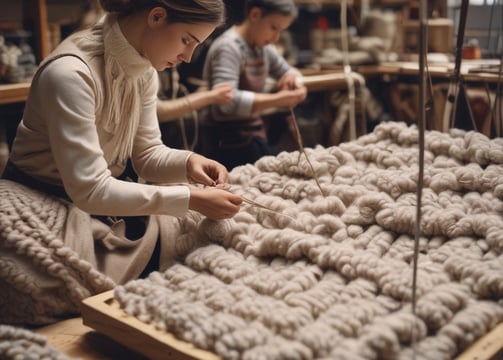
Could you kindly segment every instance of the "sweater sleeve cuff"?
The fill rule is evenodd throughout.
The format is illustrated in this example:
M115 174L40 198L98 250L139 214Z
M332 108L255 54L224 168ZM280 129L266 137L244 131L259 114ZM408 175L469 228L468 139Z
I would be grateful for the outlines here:
M249 91L241 91L241 98L237 108L236 114L240 116L250 116L253 105L255 95L253 92Z
M185 173L184 171L185 177L185 181L188 181L187 172L187 164L189 160L189 159L194 153L193 151L183 150L186 154L185 155L185 159L184 163L185 167Z
M178 185L174 186L162 186L162 190L163 196L166 200L166 202L169 206L166 210L165 214L177 217L181 217L185 216L189 209L190 191L189 187L185 185Z

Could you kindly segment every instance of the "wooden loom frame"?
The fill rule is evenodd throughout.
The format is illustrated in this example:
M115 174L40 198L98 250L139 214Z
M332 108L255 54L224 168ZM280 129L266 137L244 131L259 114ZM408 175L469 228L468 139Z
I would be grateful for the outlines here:
M221 357L214 353L197 348L193 345L177 338L168 332L156 329L153 325L145 323L121 309L113 294L113 289L106 292L84 299L81 308L82 316L84 324L110 337L125 346L154 360L160 359L189 360L199 359L204 360L221 360ZM476 341L472 345L456 358L456 360L490 360L503 359L503 321Z

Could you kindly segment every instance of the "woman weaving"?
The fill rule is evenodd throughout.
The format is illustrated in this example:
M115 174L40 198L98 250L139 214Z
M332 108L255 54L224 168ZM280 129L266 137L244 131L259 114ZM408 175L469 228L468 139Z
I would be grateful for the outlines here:
M194 49L224 20L224 6L221 0L189 0L185 1L159 0L101 0L101 5L108 14L93 27L73 34L63 41L41 64L33 80L30 93L3 178L64 199L91 216L94 239L95 255L87 259L117 283L122 283L152 270L168 266L170 245L163 236L168 233L170 223L194 210L209 218L220 219L232 217L239 209L242 198L221 188L227 181L228 172L223 165L192 152L168 148L162 143L156 111L157 87L157 71L190 61ZM129 158L144 183L129 182L120 177ZM153 215L163 216L162 220L154 219ZM205 186L188 185L188 181Z
M275 108L292 108L306 99L307 89L296 81L301 77L299 70L291 66L277 51L275 45L279 40L282 32L290 26L297 16L298 11L295 2L291 0L247 0L244 5L244 20L228 29L212 42L204 63L203 75L210 88L224 84L230 84L234 89L232 103L212 105L204 124L202 152L207 156L221 162L230 170L237 166L253 163L263 156L276 154L277 150L268 137L268 130L263 118L265 112ZM269 77L276 81L276 90L272 92L267 91L266 81Z

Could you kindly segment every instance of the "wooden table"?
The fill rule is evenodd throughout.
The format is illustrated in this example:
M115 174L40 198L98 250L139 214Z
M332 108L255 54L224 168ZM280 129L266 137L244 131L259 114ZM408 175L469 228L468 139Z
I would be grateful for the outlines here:
M339 65L330 69L302 69L301 71L305 77L304 82L309 91L322 91L343 89L348 85L343 70ZM394 75L418 75L418 62L388 62L377 65L367 65L354 67L354 71L366 78ZM0 104L3 104L26 101L29 92L30 82L15 84L0 84ZM483 64L494 63L496 60L472 61L465 60L462 64L461 71L464 81L473 82L487 82L494 83L502 80L497 74L482 73L470 73L470 69ZM453 73L454 63L442 63L440 64L430 64L429 67L430 74L435 77L449 78Z
M495 83L502 82L503 78L495 73L483 72L471 72L476 68L487 65L498 65L500 60L494 60L489 59L485 60L463 60L460 69L460 75L463 81L469 83L478 82ZM386 62L370 67L364 67L361 69L363 74L367 73L371 75L419 76L419 63L411 61L403 61L401 62ZM448 80L453 76L454 70L454 63L450 62L446 63L429 63L427 70L432 78Z
M23 102L27 99L30 87L29 81L24 83L10 84L0 84L0 104L7 104L19 102Z

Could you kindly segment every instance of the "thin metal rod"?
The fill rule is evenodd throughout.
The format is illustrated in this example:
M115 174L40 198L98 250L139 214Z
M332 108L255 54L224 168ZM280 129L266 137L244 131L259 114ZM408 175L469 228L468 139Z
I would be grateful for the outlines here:
M424 144L426 111L426 93L427 79L426 75L427 53L427 0L421 0L420 5L420 13L419 56L420 90L419 97L418 135L419 153L417 191L416 216L415 237L414 241L413 264L412 295L412 311L414 315L414 321L412 332L413 358L416 359L416 348L417 336L416 331L417 327L416 324L417 318L416 314L417 294L417 280L419 245L421 236L422 198L424 171L424 156L425 148Z
M272 212L282 216L287 217L294 221L294 222L298 222L297 221L294 217L289 215L273 209L265 205L248 198L241 195L241 200L242 198L243 202L255 207Z
M461 79L461 65L465 31L469 0L462 0L459 23L458 25L457 38L455 53L455 65L454 70L448 91L446 104L445 104L443 120L443 132L455 125L456 112L458 100L459 90Z
M341 12L340 16L341 28L341 39L343 54L343 58L344 72L347 83L348 88L349 112L349 137L351 141L357 138L356 125L355 94L355 85L352 77L351 76L352 71L349 59L349 34L348 27L347 14L348 0L343 0L341 4Z

